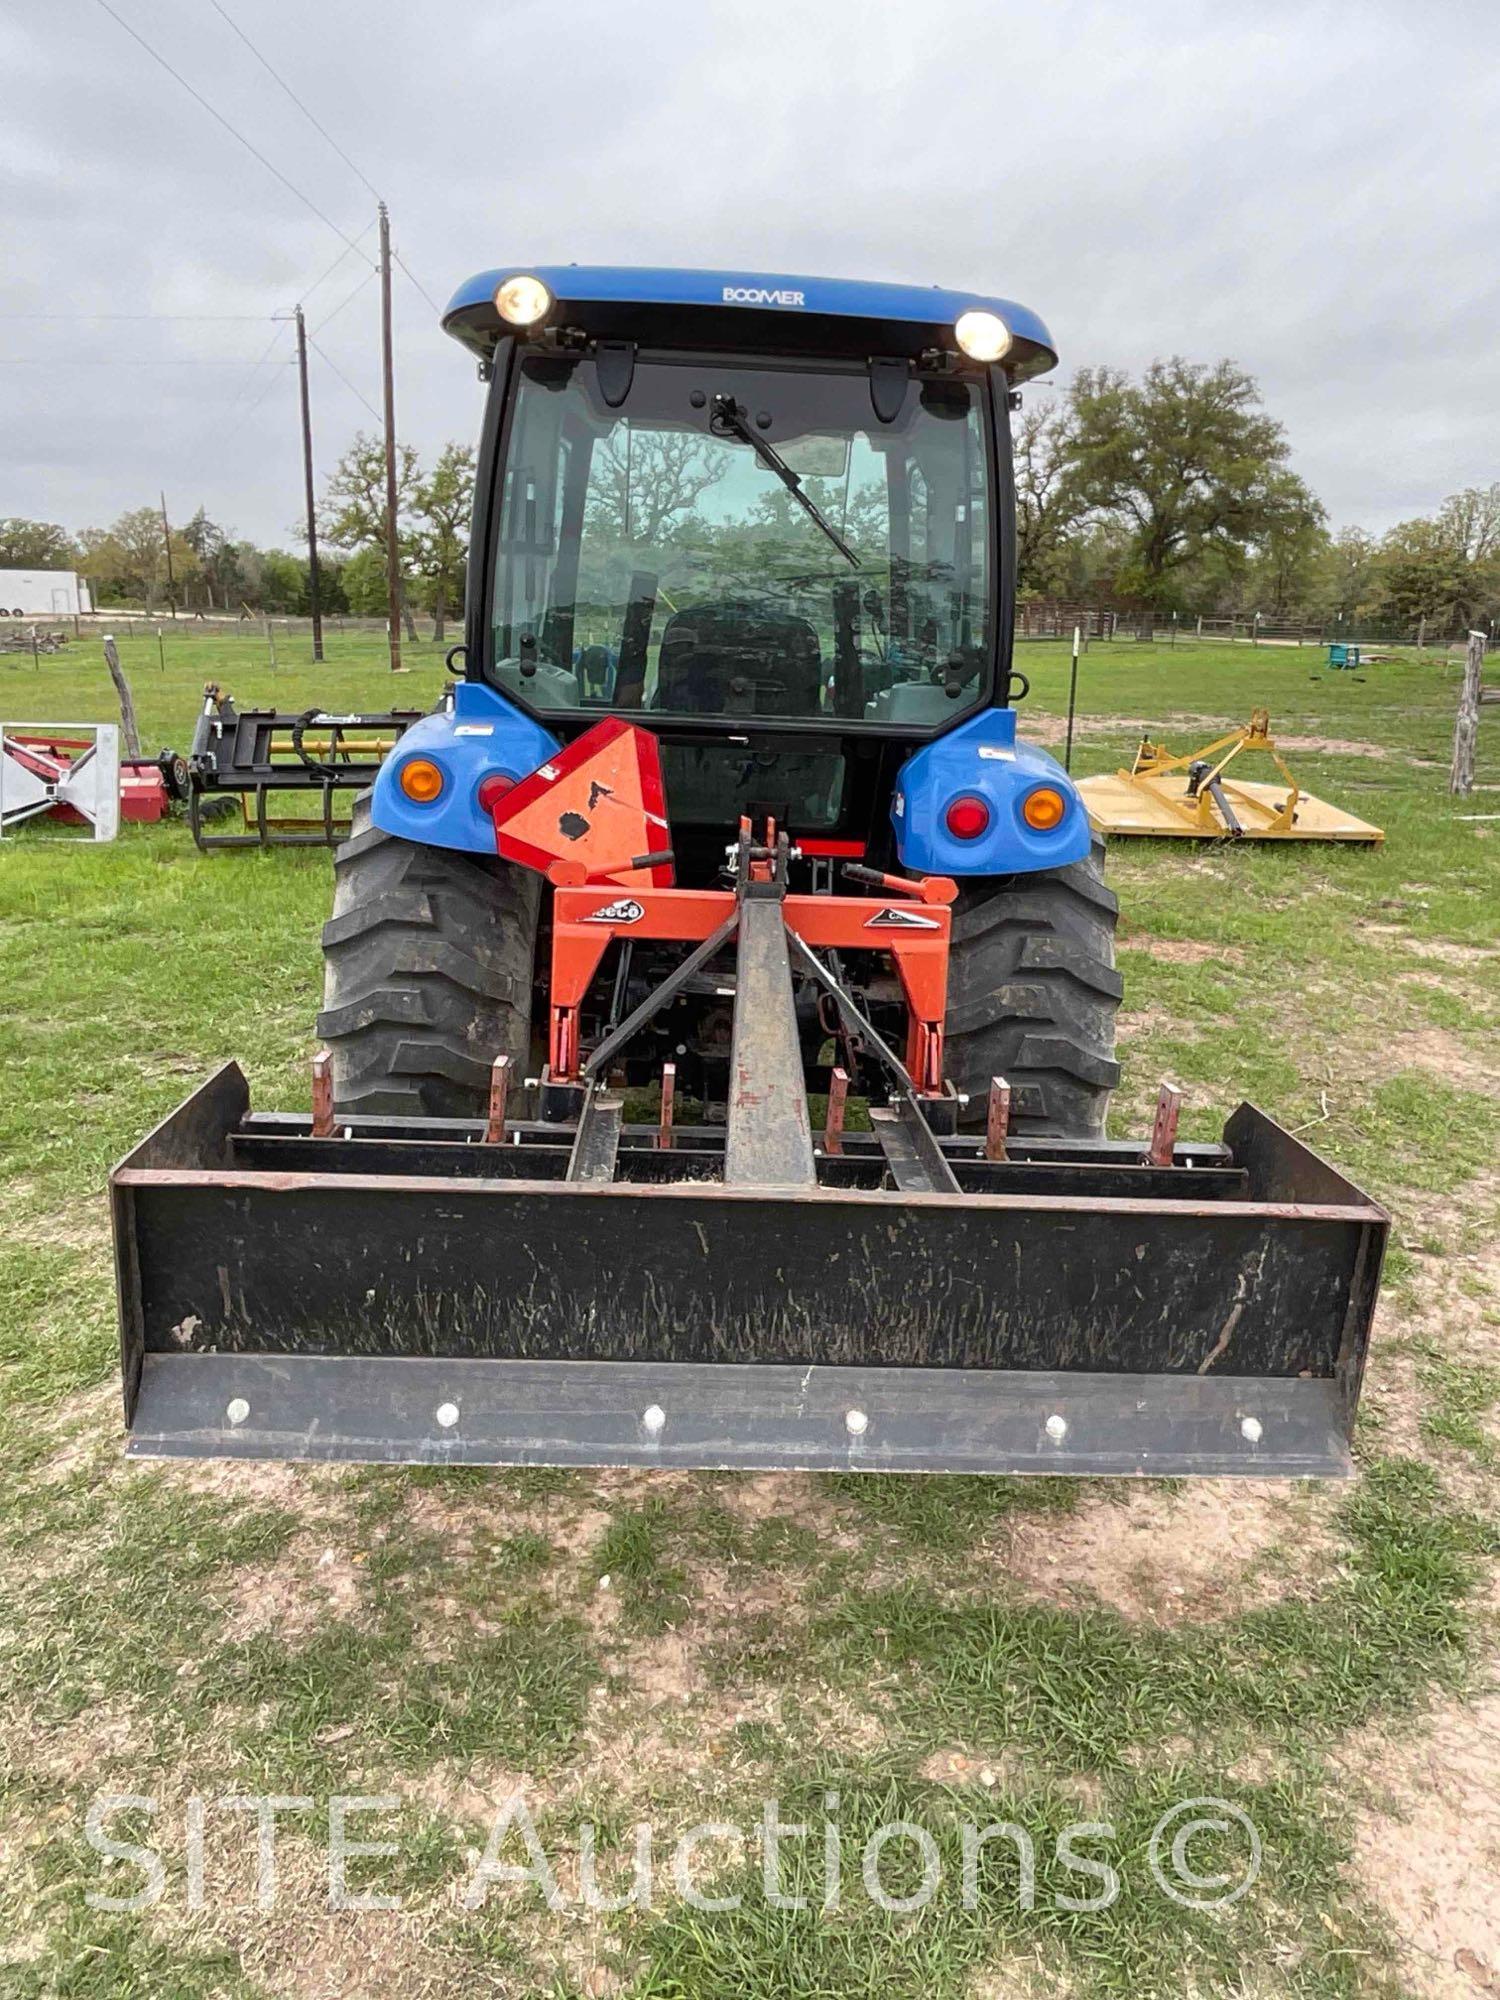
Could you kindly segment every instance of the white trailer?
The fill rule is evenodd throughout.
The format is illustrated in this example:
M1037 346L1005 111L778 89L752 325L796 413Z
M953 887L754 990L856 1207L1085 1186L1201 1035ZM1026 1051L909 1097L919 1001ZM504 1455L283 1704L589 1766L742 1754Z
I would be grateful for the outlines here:
M91 612L92 606L87 584L75 571L54 570L0 569L0 617L59 618Z

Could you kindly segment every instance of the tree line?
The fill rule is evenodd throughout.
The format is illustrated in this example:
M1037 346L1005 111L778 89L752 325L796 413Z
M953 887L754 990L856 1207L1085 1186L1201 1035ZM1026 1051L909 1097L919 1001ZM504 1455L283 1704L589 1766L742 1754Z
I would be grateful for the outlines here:
M1374 622L1448 630L1500 620L1500 482L1451 495L1432 515L1400 522L1378 537L1355 525L1332 529L1323 506L1290 467L1286 431L1265 409L1255 379L1228 360L1210 366L1174 359L1153 363L1138 381L1111 368L1081 369L1063 396L1028 391L1014 428L1019 587L1028 595L1138 607L1154 616L1262 618L1268 622Z
M88 578L95 606L140 605L150 614L174 607L190 613L308 615L312 606L306 549L263 548L216 523L201 505L186 522L165 532L161 509L147 505L128 510L107 527L86 528L75 536L56 524L0 517L0 568L71 569ZM448 619L461 608L475 459L471 447L449 442L425 471L411 446L400 447L397 468L397 535L403 609L411 637L417 611L432 615L434 639L444 638ZM385 616L388 606L384 446L380 437L358 433L326 484L317 509L321 607L330 615ZM288 532L302 538L303 523Z
M1198 365L1176 358L1152 363L1138 379L1109 367L1080 370L1065 393L1027 389L1014 424L1019 586L1024 595L1139 609L1148 614L1403 626L1450 630L1500 620L1500 482L1451 495L1433 514L1400 522L1379 537L1358 526L1331 527L1325 508L1292 468L1286 430L1265 408L1257 381L1231 361ZM171 536L170 581L161 513L147 505L75 536L50 523L0 519L0 567L76 568L89 578L96 604L137 603L154 612L173 600L182 609L304 614L311 608L305 553L258 547L212 521L202 507ZM461 604L475 461L469 447L449 443L425 471L410 446L397 454L397 526L404 610L430 612L437 638ZM361 432L345 453L318 503L323 605L329 611L377 617L387 610L384 455L380 438ZM664 479L672 513L692 504L679 479Z

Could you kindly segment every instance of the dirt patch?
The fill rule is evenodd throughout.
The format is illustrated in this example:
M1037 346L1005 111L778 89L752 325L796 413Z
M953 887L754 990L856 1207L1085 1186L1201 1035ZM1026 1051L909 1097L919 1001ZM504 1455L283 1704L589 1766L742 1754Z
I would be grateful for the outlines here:
M267 1632L290 1641L304 1638L330 1620L347 1621L357 1616L364 1592L361 1554L340 1548L315 1535L299 1535L271 1564L237 1571L222 1637L234 1644Z
M1355 756L1380 761L1388 760L1392 753L1387 747L1357 740L1322 736L1285 736L1276 732L1273 724L1272 737L1282 752Z
M1035 1788L1038 1780L1023 1754L1013 1748L1007 1748L988 1758L951 1747L943 1747L931 1753L918 1767L918 1775L929 1782L950 1786L977 1786L986 1791L997 1790L1009 1795L1023 1794Z
M120 1443L120 1404L118 1387L112 1381L71 1396L41 1420L42 1428L57 1442L54 1451L35 1468L31 1476L42 1486L62 1485L85 1469L97 1468L100 1478L107 1477L118 1468Z
M296 1515L315 1511L338 1491L339 1475L320 1468L289 1462L269 1460L166 1460L153 1467L154 1474L198 1493L245 1508L279 1508Z
M439 1895L396 1910L330 1910L327 1851L309 1815L309 1839L288 1838L287 1829L295 1823L288 1815L276 1844L276 1877L272 1907L263 1911L254 1904L254 1862L235 1853L232 1893L211 1893L226 1878L208 1856L209 1910L195 1921L164 1899L153 1916L157 1932L183 1947L224 1948L238 1956L242 1970L267 1994L304 2000L453 2000L476 1992L476 1968L466 1955L443 1949L451 1903L462 1885L463 1873ZM366 1877L358 1879L350 1862L350 1892L393 1893L399 1882L399 1857L366 1864ZM349 1840L393 1839L394 1818L375 1814L349 1821ZM254 1848L253 1840L235 1815L234 1831L247 1856ZM518 1981L515 1986L485 1983L489 1991L519 1993L527 1989Z
M1393 935L1400 935L1403 946L1418 957L1449 965L1461 967L1491 962L1500 957L1500 948L1474 946L1445 940L1419 939L1399 933L1399 927L1367 925L1365 929L1386 931Z
M37 1248L67 1248L94 1253L108 1246L111 1232L107 1201L103 1193L75 1198L44 1214L31 1216L16 1225L12 1239Z
M1397 1069L1413 1066L1428 1070L1445 1082L1476 1091L1491 1092L1500 1076L1500 1048L1495 1048L1495 1059L1488 1062L1479 1061L1455 1034L1443 1028L1401 1029L1388 1043L1388 1057Z
M1242 710L1241 718L1178 713L1152 718L1081 716L1075 718L1074 737L1114 738L1120 741L1122 759L1133 755L1142 735L1159 745L1165 742L1173 755L1185 755L1239 728L1248 717ZM1354 756L1385 762L1394 754L1386 747L1365 741L1318 735L1282 735L1272 720L1271 737L1283 752ZM1066 740L1066 718L1023 714L1017 728L1026 739L1048 745ZM1263 760L1266 753L1243 753Z
M1372 1419L1380 1450L1410 1456L1427 1455L1421 1428L1421 1413L1425 1399L1419 1385L1417 1367L1411 1355L1395 1347L1390 1340L1390 1315L1382 1313L1373 1332L1361 1393L1361 1407Z
M823 1550L852 1551L866 1546L865 1534L850 1524L838 1502L825 1493L814 1476L793 1471L735 1475L716 1487L715 1498L728 1512L754 1527L771 1520L785 1521L815 1534Z
M1415 1990L1433 2000L1476 2000L1477 1995L1500 1992L1500 1905L1494 1890L1500 1871L1500 1695L1491 1695L1473 1704L1448 1704L1438 1710L1415 1742L1410 1722L1397 1735L1363 1745L1341 1762L1352 1778L1376 1790L1380 1801L1360 1814L1355 1837L1353 1870L1361 1893L1384 1912L1401 1941L1405 1970Z
M530 1796L535 1789L529 1777L501 1767L456 1766L447 1762L438 1762L417 1775L404 1775L400 1783L401 1796L423 1805L449 1828L462 1821L489 1828L514 1792Z
M1192 1024L1153 1003L1144 1008L1124 1011L1116 1016L1116 1033L1118 1041L1125 1043L1150 1035L1164 1035L1183 1042L1201 1040L1201 1031Z
M0 1722L0 1767L24 1773L61 1791L77 1786L102 1787L106 1778L115 1773L134 1777L143 1756L154 1745L157 1733L153 1724L129 1709L99 1704L60 1724L47 1725L18 1704Z
M450 1562L471 1560L479 1544L526 1534L540 1535L559 1549L558 1561L551 1568L565 1567L562 1548L576 1557L589 1551L607 1528L611 1514L599 1504L591 1486L581 1483L564 1491L531 1499L488 1480L483 1486L427 1487L408 1495L403 1521L405 1529L438 1541Z
M1181 736L1183 752L1225 734L1238 724L1229 724L1221 717L1176 713L1164 717L1144 718L1082 715L1075 717L1074 736L1119 738L1123 757L1132 757L1143 735L1158 743L1165 737L1176 748L1175 738ZM1018 723L1018 733L1027 740L1048 744L1066 741L1067 719L1022 713Z
M1203 1481L1170 1491L1129 1489L1087 1498L1074 1515L1018 1519L1003 1558L1006 1571L1034 1598L1071 1605L1102 1604L1129 1619L1165 1624L1240 1616L1252 1608L1310 1591L1337 1561L1337 1544L1327 1524L1328 1501L1269 1481Z
M1128 932L1118 937L1120 948L1140 951L1161 962L1185 964L1212 962L1239 966L1245 963L1246 953L1239 947L1198 940L1157 938L1145 933Z

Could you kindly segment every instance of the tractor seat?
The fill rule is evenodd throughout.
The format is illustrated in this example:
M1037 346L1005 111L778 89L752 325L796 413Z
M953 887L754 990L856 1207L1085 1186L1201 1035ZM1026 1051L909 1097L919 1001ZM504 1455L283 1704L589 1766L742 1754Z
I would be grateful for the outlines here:
M815 716L821 708L822 662L817 632L807 620L791 614L740 603L717 603L675 611L664 629L659 651L657 687L650 706L662 710L699 715L733 713Z

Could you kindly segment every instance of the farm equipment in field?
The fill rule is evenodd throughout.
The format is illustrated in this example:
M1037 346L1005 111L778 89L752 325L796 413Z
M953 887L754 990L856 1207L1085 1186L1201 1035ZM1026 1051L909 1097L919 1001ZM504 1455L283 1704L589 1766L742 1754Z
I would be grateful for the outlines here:
M125 803L125 817L145 817L142 812L127 809L139 788L132 785L119 756L119 730L113 725L81 724L0 724L0 836L38 817L87 830L93 842L115 839Z
M336 846L349 830L348 799L373 783L379 767L406 729L421 718L421 712L396 710L351 714L333 713L314 708L296 714L274 709L238 709L228 692L209 682L186 761L188 820L198 849L288 846ZM242 829L236 833L209 833L204 828L206 800L238 799ZM273 793L316 801L317 814L269 811Z
M1202 839L1320 841L1378 844L1385 840L1383 830L1301 789L1271 736L1269 711L1258 707L1247 724L1186 755L1176 755L1164 744L1143 735L1131 768L1080 780L1079 789L1093 826L1104 835ZM1232 762L1244 752L1268 755L1282 782L1278 785L1226 775Z
M1217 1141L1180 1139L1169 1086L1148 1139L1105 1136L1115 1064L1114 902L1078 787L1016 731L1009 417L1017 384L1055 361L1046 329L1021 307L919 288L567 268L487 274L460 292L447 317L490 381L471 545L463 676L447 705L404 730L337 856L310 1116L257 1112L233 1063L198 1088L112 1175L127 1426L132 1453L395 1461L1111 1473L1326 1474L1345 1471L1387 1226L1383 1212L1293 1136L1242 1104Z

